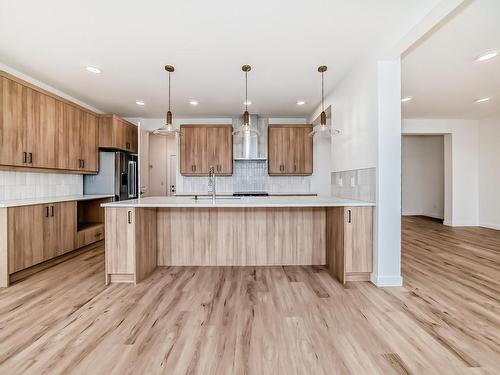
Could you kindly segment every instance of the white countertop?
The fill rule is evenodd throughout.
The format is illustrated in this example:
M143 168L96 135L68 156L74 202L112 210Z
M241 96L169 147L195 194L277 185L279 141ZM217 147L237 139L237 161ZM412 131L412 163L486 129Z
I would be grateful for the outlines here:
M108 198L115 197L112 195L71 195L69 196L49 197L26 199L6 200L0 201L0 208L23 206L62 202L73 201L90 200L97 199Z
M268 192L268 196L316 196L319 194L312 192ZM209 193L205 191L206 192L202 192L194 193L184 192L176 193L175 196L183 197L190 196L207 196L210 194ZM222 193L217 193L218 196L231 196L234 194L231 192L220 192Z
M288 196L280 197L275 196L261 197L243 197L236 199L222 196L217 199L215 203L208 197L202 197L196 200L192 197L177 197L147 197L138 199L107 203L102 205L104 207L120 207L124 208L147 207L175 208L184 207L190 208L229 207L241 208L250 207L331 207L354 206L375 206L374 203L365 202L347 199L332 197L321 197L309 196L301 197L297 196L293 197Z

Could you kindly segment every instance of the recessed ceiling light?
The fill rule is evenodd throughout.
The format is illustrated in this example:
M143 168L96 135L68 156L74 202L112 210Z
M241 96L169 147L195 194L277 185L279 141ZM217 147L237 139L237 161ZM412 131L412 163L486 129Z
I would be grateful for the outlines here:
M406 97L405 97L401 99L401 103L402 101L403 103L411 101L413 98L410 96Z
M136 103L137 105L141 106L145 106L145 102L141 100L137 100Z
M480 103L489 101L492 98L488 97L484 97L486 98L482 98L474 100L474 103Z
M253 103L251 101L247 100L246 102L245 100L243 104L246 105L250 105Z
M198 101L194 100L190 100L189 103L191 105L196 106L200 103Z
M495 57L498 55L498 51L494 50L490 50L479 55L476 59L476 61L486 61Z
M86 70L89 72L97 74L101 73L101 70L98 68L94 66L89 66L91 65L87 66L86 65Z
M296 104L300 106L304 105L305 103L306 105L306 102L302 100L298 100Z

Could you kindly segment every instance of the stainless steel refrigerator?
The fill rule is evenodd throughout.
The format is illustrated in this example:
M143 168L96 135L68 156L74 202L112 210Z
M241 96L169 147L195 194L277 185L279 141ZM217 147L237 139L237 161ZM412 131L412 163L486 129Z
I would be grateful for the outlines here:
M125 152L103 151L99 151L99 171L97 175L85 175L83 188L84 194L110 194L114 195L114 200L118 201L130 199L134 199L138 197L138 155Z

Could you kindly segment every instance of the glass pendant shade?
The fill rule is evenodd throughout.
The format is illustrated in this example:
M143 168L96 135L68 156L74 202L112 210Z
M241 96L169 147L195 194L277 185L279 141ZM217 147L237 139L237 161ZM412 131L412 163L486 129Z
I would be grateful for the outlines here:
M330 136L336 135L340 133L339 129L334 129L330 128L327 124L327 116L324 110L324 78L323 73L327 70L327 66L320 66L317 71L321 73L321 105L322 111L320 115L320 124L315 126L309 136L314 137L312 136L323 134Z

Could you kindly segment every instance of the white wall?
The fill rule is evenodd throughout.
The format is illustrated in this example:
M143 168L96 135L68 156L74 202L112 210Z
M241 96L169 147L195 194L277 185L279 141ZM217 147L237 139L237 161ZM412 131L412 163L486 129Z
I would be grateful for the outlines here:
M445 224L455 226L476 226L479 222L479 153L478 122L474 120L448 119L403 119L402 134L411 135L438 134L445 135L445 160L447 154L451 152L451 179L445 178L445 195L451 195L451 209L445 209ZM451 145L446 141L451 139ZM451 211L448 217L447 211ZM445 207L448 205L445 200Z
M479 225L495 229L500 229L500 114L489 118L479 121Z
M444 220L444 137L439 135L437 136L402 136L402 211L403 215L423 215Z
M383 61L374 58L366 60L354 67L350 74L345 77L325 99L325 107L331 106L332 116L332 127L341 130L340 135L331 138L331 172L346 171L376 167L377 181L376 203L374 223L374 254L372 282L379 286L395 286L402 285L400 265L401 239L400 227L401 199L401 171L400 162L401 140L401 120L400 101L401 97L400 66L399 58ZM319 107L310 118L316 118L320 111Z

